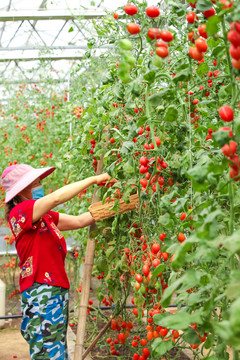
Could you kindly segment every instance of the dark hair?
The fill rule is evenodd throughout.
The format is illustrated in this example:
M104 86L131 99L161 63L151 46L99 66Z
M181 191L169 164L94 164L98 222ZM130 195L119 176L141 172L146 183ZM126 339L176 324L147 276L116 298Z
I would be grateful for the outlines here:
M7 203L5 205L5 219L6 223L9 223L9 215L12 209L18 204L22 202L22 201L18 195L17 194L14 198Z

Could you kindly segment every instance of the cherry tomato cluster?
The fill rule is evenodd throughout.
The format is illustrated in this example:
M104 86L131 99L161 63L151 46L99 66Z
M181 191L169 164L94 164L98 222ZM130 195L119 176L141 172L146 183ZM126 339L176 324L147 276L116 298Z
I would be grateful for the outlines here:
M230 48L229 49L230 56L232 57L232 64L234 68L239 70L240 68L240 22L238 21L234 23L231 23L230 25L231 29L228 33L228 39L231 44Z
M12 234L11 236L7 235L5 236L4 237L4 241L5 239L6 243L12 245L14 243L15 239L15 238Z
M133 323L130 321L127 322L121 319L123 318L120 317L116 319L112 319L111 325L111 329L114 331L115 331L119 332L114 340L112 338L108 338L106 341L110 346L111 354L114 355L118 356L121 354L115 349L115 345L119 344L119 343L123 345L126 343L127 338L128 338L132 328L133 328Z
M198 27L198 32L193 30L188 33L188 37L189 41L193 43L194 45L189 48L189 54L192 59L199 61L203 61L205 52L207 51L208 47L206 40L208 37L206 30L206 24L200 24ZM195 12L192 11L187 14L186 18L188 23L191 24L196 24L199 19ZM212 16L215 14L215 10L213 8L211 9L203 12L204 16L207 18ZM194 8L195 8L196 2L194 3L190 3L190 5Z
M239 155L236 154L237 150L237 143L234 141L230 141L230 143L229 144L225 144L222 148L222 152L230 161L229 166L231 167L230 172L229 174L230 178L234 179L234 181L238 181L240 178L238 175L239 175L240 164Z
M8 297L8 300L10 300L10 299L18 294L20 294L20 290L18 289L16 289L13 291L12 292Z
M173 36L171 32L167 30L161 30L157 28L149 28L147 34L149 40L157 40L161 39L163 41L157 41L155 45L156 49L156 53L160 58L164 58L168 56L169 55L169 51L167 43L173 41ZM160 14L160 10L155 6L151 6L146 8L146 15L150 18L157 18ZM139 33L140 33L141 29L138 23L129 23L127 26L127 30L131 35L135 35ZM127 4L124 8L125 13L130 16L135 16L138 12L138 10L136 6L131 4ZM154 65L158 66L158 64L156 60Z
M10 267L8 268L13 268L16 264L16 259L14 256L11 261L8 263L2 265L2 269L3 268L5 267L6 268Z
M74 107L73 110L73 114L78 118L82 116L82 114L85 110L86 109L79 106L78 107Z
M104 278L104 272L102 272L101 275L97 275L97 279L100 280Z

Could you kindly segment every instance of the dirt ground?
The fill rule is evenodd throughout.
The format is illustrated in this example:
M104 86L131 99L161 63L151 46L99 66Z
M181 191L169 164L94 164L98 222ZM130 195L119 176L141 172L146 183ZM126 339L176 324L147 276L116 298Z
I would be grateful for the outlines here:
M20 330L21 319L14 319L13 321L9 321L9 323L5 325L4 329L0 329L0 360L11 360L15 358L19 360L30 360L29 349L28 345L21 335Z

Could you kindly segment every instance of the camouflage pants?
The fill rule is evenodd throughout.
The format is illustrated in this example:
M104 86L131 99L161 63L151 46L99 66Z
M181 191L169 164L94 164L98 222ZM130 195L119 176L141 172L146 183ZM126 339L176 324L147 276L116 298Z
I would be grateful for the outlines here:
M38 360L64 360L69 359L67 351L67 337L68 315L68 289L44 284L34 283L34 285L26 290L21 295L21 302L22 314L21 333L25 340L29 343L31 359Z

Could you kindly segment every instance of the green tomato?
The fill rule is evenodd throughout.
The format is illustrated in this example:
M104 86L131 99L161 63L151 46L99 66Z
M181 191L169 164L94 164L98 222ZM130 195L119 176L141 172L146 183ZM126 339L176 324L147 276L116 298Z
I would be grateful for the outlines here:
M125 61L121 61L119 64L119 76L121 80L125 83L127 83L131 81L131 78L129 74L131 68L130 67L129 63Z
M158 282L156 282L155 286L154 286L157 291L160 287L160 283Z
M129 74L127 73L123 74L119 74L119 78L125 83L129 83L131 80L131 78Z
M129 73L131 69L129 63L126 61L121 61L119 64L119 75L125 74L129 74Z
M162 60L159 56L155 55L154 55L152 59L152 63L157 67L159 68L162 67Z
M146 291L146 289L143 283L142 285L141 283L140 291L143 295Z
M130 41L127 39L122 39L119 41L119 45L121 49L126 50L132 50L133 47L131 41Z
M131 67L131 68L135 66L135 58L130 54L126 54L125 57L125 59Z

